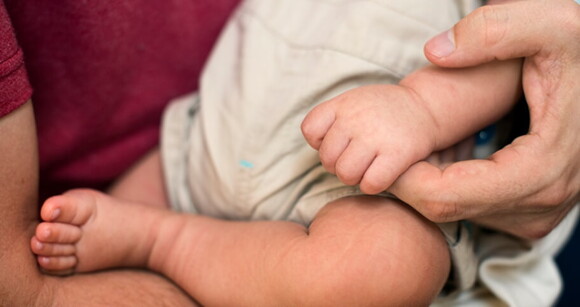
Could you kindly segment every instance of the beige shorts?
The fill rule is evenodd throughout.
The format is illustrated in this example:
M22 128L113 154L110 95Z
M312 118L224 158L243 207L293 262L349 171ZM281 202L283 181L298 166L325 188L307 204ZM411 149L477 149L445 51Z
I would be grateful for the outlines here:
M245 1L229 22L215 48L203 73L199 92L174 101L165 113L162 134L162 154L170 202L175 210L234 220L286 220L308 225L320 209L328 203L339 198L361 194L359 188L345 185L321 167L317 152L308 146L301 133L300 125L305 115L317 104L347 90L367 84L396 83L405 75L427 64L422 52L425 40L449 28L469 10L468 1L430 0L357 0L251 0ZM449 223L440 226L449 244L453 262L452 286L458 289L469 289L475 284L478 261L474 251L474 234L466 223Z

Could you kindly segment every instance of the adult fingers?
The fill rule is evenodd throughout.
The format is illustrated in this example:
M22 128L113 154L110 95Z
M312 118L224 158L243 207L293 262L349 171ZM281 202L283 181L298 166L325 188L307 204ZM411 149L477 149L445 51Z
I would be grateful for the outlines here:
M514 206L521 204L522 200L536 193L541 187L545 186L544 181L549 179L542 176L534 176L535 172L540 168L543 161L539 153L530 152L527 148L535 148L536 146L513 144L495 153L489 160L473 160L457 162L441 169L426 162L420 162L415 164L395 181L389 191L405 202L412 206L429 219L435 222L445 222L484 216L490 216L502 211L514 210ZM534 141L532 136L524 136L522 143L529 143ZM539 208L527 208L534 211Z
M578 21L580 14L580 7L572 0L536 0L532 1L505 1L495 5L487 5L479 8L460 21L451 29L431 39L425 46L425 54L430 61L437 65L447 67L459 67L472 66L498 59L500 60L531 56L551 48L558 48L557 44L550 44L566 32L578 33Z
M579 104L567 104L573 108L552 108L540 117L544 119L554 118L559 120L536 120L529 134L519 137L512 143L494 154L487 160L473 160L459 162L440 168L424 161L415 164L399 177L389 190L429 219L435 222L445 222L466 219L525 238L537 238L545 235L558 224L565 215L580 198L580 147L578 141L579 123L571 118L577 118Z

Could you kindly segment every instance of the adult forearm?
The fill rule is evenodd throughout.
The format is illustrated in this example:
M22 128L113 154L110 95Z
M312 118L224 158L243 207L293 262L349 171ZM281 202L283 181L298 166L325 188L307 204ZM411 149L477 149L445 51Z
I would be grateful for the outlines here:
M183 306L194 305L193 301L177 287L165 279L152 273L132 271L123 271L58 278L43 275L39 270L29 245L38 221L37 184L38 173L36 139L32 104L29 102L0 120L0 210L2 217L0 224L0 286L0 306L88 306L92 305L111 306Z
M30 102L0 119L0 210L3 219L0 223L0 274L0 306L25 306L30 304L35 294L40 291L41 285L37 278L36 267L32 254L28 250L28 242L33 233L37 215L37 205L36 201L37 189L37 172L38 168L35 130L32 106Z
M43 287L36 301L36 306L129 306L198 306L196 302L175 285L163 277L150 272L133 270L125 270L123 271L110 271L98 273L76 275L68 277L59 277L43 276Z
M91 274L78 275L67 277L54 277L41 274L36 265L34 258L29 251L28 243L29 237L21 236L16 244L10 246L10 253L1 259L2 269L0 276L0 306L36 306L40 307L53 306L198 306L195 302L178 287L166 279L153 273L144 271L113 271Z

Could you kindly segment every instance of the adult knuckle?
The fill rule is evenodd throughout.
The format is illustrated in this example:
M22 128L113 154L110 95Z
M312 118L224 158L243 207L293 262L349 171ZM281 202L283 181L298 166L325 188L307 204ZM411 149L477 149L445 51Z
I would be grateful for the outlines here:
M457 203L452 202L429 199L425 199L419 201L422 214L428 219L433 222L438 223L443 223L457 220L461 212L460 207Z

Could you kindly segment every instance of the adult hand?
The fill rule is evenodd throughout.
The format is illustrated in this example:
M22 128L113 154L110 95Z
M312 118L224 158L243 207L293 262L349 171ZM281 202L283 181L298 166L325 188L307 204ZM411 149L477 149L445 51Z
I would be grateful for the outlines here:
M530 124L529 133L518 138L486 160L462 161L440 168L426 162L420 162L414 165L395 182L389 190L435 223L468 219L480 224L526 238L539 238L548 234L563 218L580 199L580 6L572 0L531 0L527 1L495 1L499 4L481 7L455 25L452 30L438 35L426 44L425 53L429 60L437 65L445 67L459 67L472 66L498 59L524 58L522 82L530 112Z

